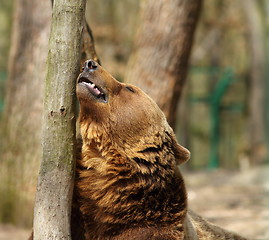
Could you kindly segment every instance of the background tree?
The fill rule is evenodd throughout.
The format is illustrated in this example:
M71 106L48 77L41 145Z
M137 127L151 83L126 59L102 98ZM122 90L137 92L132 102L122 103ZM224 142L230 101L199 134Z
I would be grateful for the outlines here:
M262 11L259 9L259 5L257 1L249 0L242 0L242 5L244 8L245 15L248 28L247 28L249 36L249 47L251 54L250 67L249 78L250 76L249 97L249 128L248 126L249 134L250 156L252 163L259 163L264 162L265 158L266 144L265 139L266 135L265 128L265 90L266 65L265 36L263 21Z
M34 239L71 239L71 228L70 224L71 208L75 167L76 148L75 131L75 85L79 70L81 54L81 41L85 11L85 0L73 1L58 0L53 3L52 21L49 45L49 52L47 60L47 69L45 91L43 118L43 155L41 163L37 188L34 219Z
M141 8L141 16L139 29L135 40L134 49L130 58L127 73L126 81L138 86L153 98L164 112L171 126L175 127L175 121L177 105L187 74L189 57L193 41L194 33L198 18L201 8L202 0L165 0L157 1L153 0L143 1Z
M0 27L0 32L1 36L0 43L0 53L1 51L0 60L0 72L4 72L6 70L7 66L7 58L9 53L10 43L10 36L11 30L12 16L13 4L13 0L9 0L11 1L0 1L0 16L1 20Z
M263 0L263 8L262 8L264 11L264 24L265 28L264 30L266 54L266 77L267 81L265 81L265 122L265 127L267 147L267 162L269 162L269 124L267 124L269 121L269 110L268 106L269 100L269 95L267 94L269 91L269 48L269 2L265 0Z
M27 216L33 207L33 203L37 173L41 150L41 124L43 93L43 84L45 76L45 71L51 13L51 5L50 1L27 0L17 0L14 11L11 47L9 60L8 79L6 87L5 107L1 127L1 146L1 165L0 169L1 173L0 200L0 219L7 221L12 221L18 224L30 224L32 219Z

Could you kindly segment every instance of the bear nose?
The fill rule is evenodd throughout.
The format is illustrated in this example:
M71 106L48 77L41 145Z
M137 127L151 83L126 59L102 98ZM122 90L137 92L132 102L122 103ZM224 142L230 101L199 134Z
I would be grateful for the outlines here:
M98 66L96 62L92 60L87 60L86 62L85 60L84 67L81 69L85 72L92 71L96 70Z

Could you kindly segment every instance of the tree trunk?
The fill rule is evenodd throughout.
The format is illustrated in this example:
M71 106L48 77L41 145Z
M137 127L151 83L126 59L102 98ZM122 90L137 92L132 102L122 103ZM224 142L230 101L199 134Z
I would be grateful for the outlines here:
M265 127L267 148L266 156L267 160L267 163L269 163L269 121L269 109L268 105L269 101L269 93L268 95L269 89L269 47L269 4L268 0L264 0L263 2L263 6L264 6L266 10L265 19L265 30L264 28L266 39L266 77L267 81L265 81L265 123Z
M91 59L92 59L97 62L101 65L101 62L99 58L95 49L95 44L94 39L91 28L90 27L87 23L85 18L84 23L82 39L82 48L80 64L81 68L83 67L86 60Z
M260 163L264 161L265 157L266 148L265 139L265 121L264 123L265 116L264 112L265 108L264 104L265 102L265 93L264 89L266 85L265 84L265 56L264 52L265 46L263 31L263 26L261 14L258 7L258 3L254 0L241 0L243 6L244 6L249 34L249 41L251 61L250 76L250 80L249 101L249 141L250 153L251 161L255 163Z
M43 84L45 77L45 65L48 48L48 40L51 15L51 5L49 1L29 0L17 0L14 11L12 35L8 74L9 76L6 87L5 104L2 123L0 151L2 155L0 170L0 191L3 186L14 189L16 196L9 196L9 191L0 194L5 196L8 207L1 205L0 213L7 216L2 220L15 222L16 224L29 225L32 221L28 214L33 205L34 191L37 176L36 169L38 168L41 151L40 143L41 139L41 127L43 94ZM18 215L23 216L18 219ZM12 171L12 176L9 175Z
M54 1L53 8L52 23L49 46L49 53L47 61L47 70L43 119L44 119L43 142L43 158L41 164L37 189L36 198L34 220L34 239L71 239L70 225L71 205L72 197L75 160L75 151L76 147L75 140L75 84L79 69L81 45L81 37L83 26L85 7L85 0L71 1L60 0Z
M142 6L142 14L140 27L138 31L133 54L130 59L128 66L126 81L138 86L153 98L164 112L171 126L174 127L175 123L175 113L177 108L177 104L187 73L188 61L193 41L194 32L202 4L202 0L162 0L158 1L152 0L146 0Z

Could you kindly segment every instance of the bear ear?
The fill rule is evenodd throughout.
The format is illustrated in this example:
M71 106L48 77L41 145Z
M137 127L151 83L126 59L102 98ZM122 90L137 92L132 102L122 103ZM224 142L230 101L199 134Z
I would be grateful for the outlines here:
M177 164L182 164L190 159L190 151L179 144L177 142L174 138L173 140L173 149L175 156Z
M177 155L176 161L177 159L177 164L182 164L189 160L190 158L190 151L179 144L177 144L177 153L176 157Z

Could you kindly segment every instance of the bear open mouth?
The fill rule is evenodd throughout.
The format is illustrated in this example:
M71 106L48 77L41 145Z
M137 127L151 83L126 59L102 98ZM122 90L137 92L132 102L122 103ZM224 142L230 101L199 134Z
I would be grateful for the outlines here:
M81 77L80 79L79 77L78 83L84 84L87 88L91 94L99 100L106 103L107 101L107 97L105 93L102 89L102 88L98 86L94 83L89 80L89 79L85 77Z

